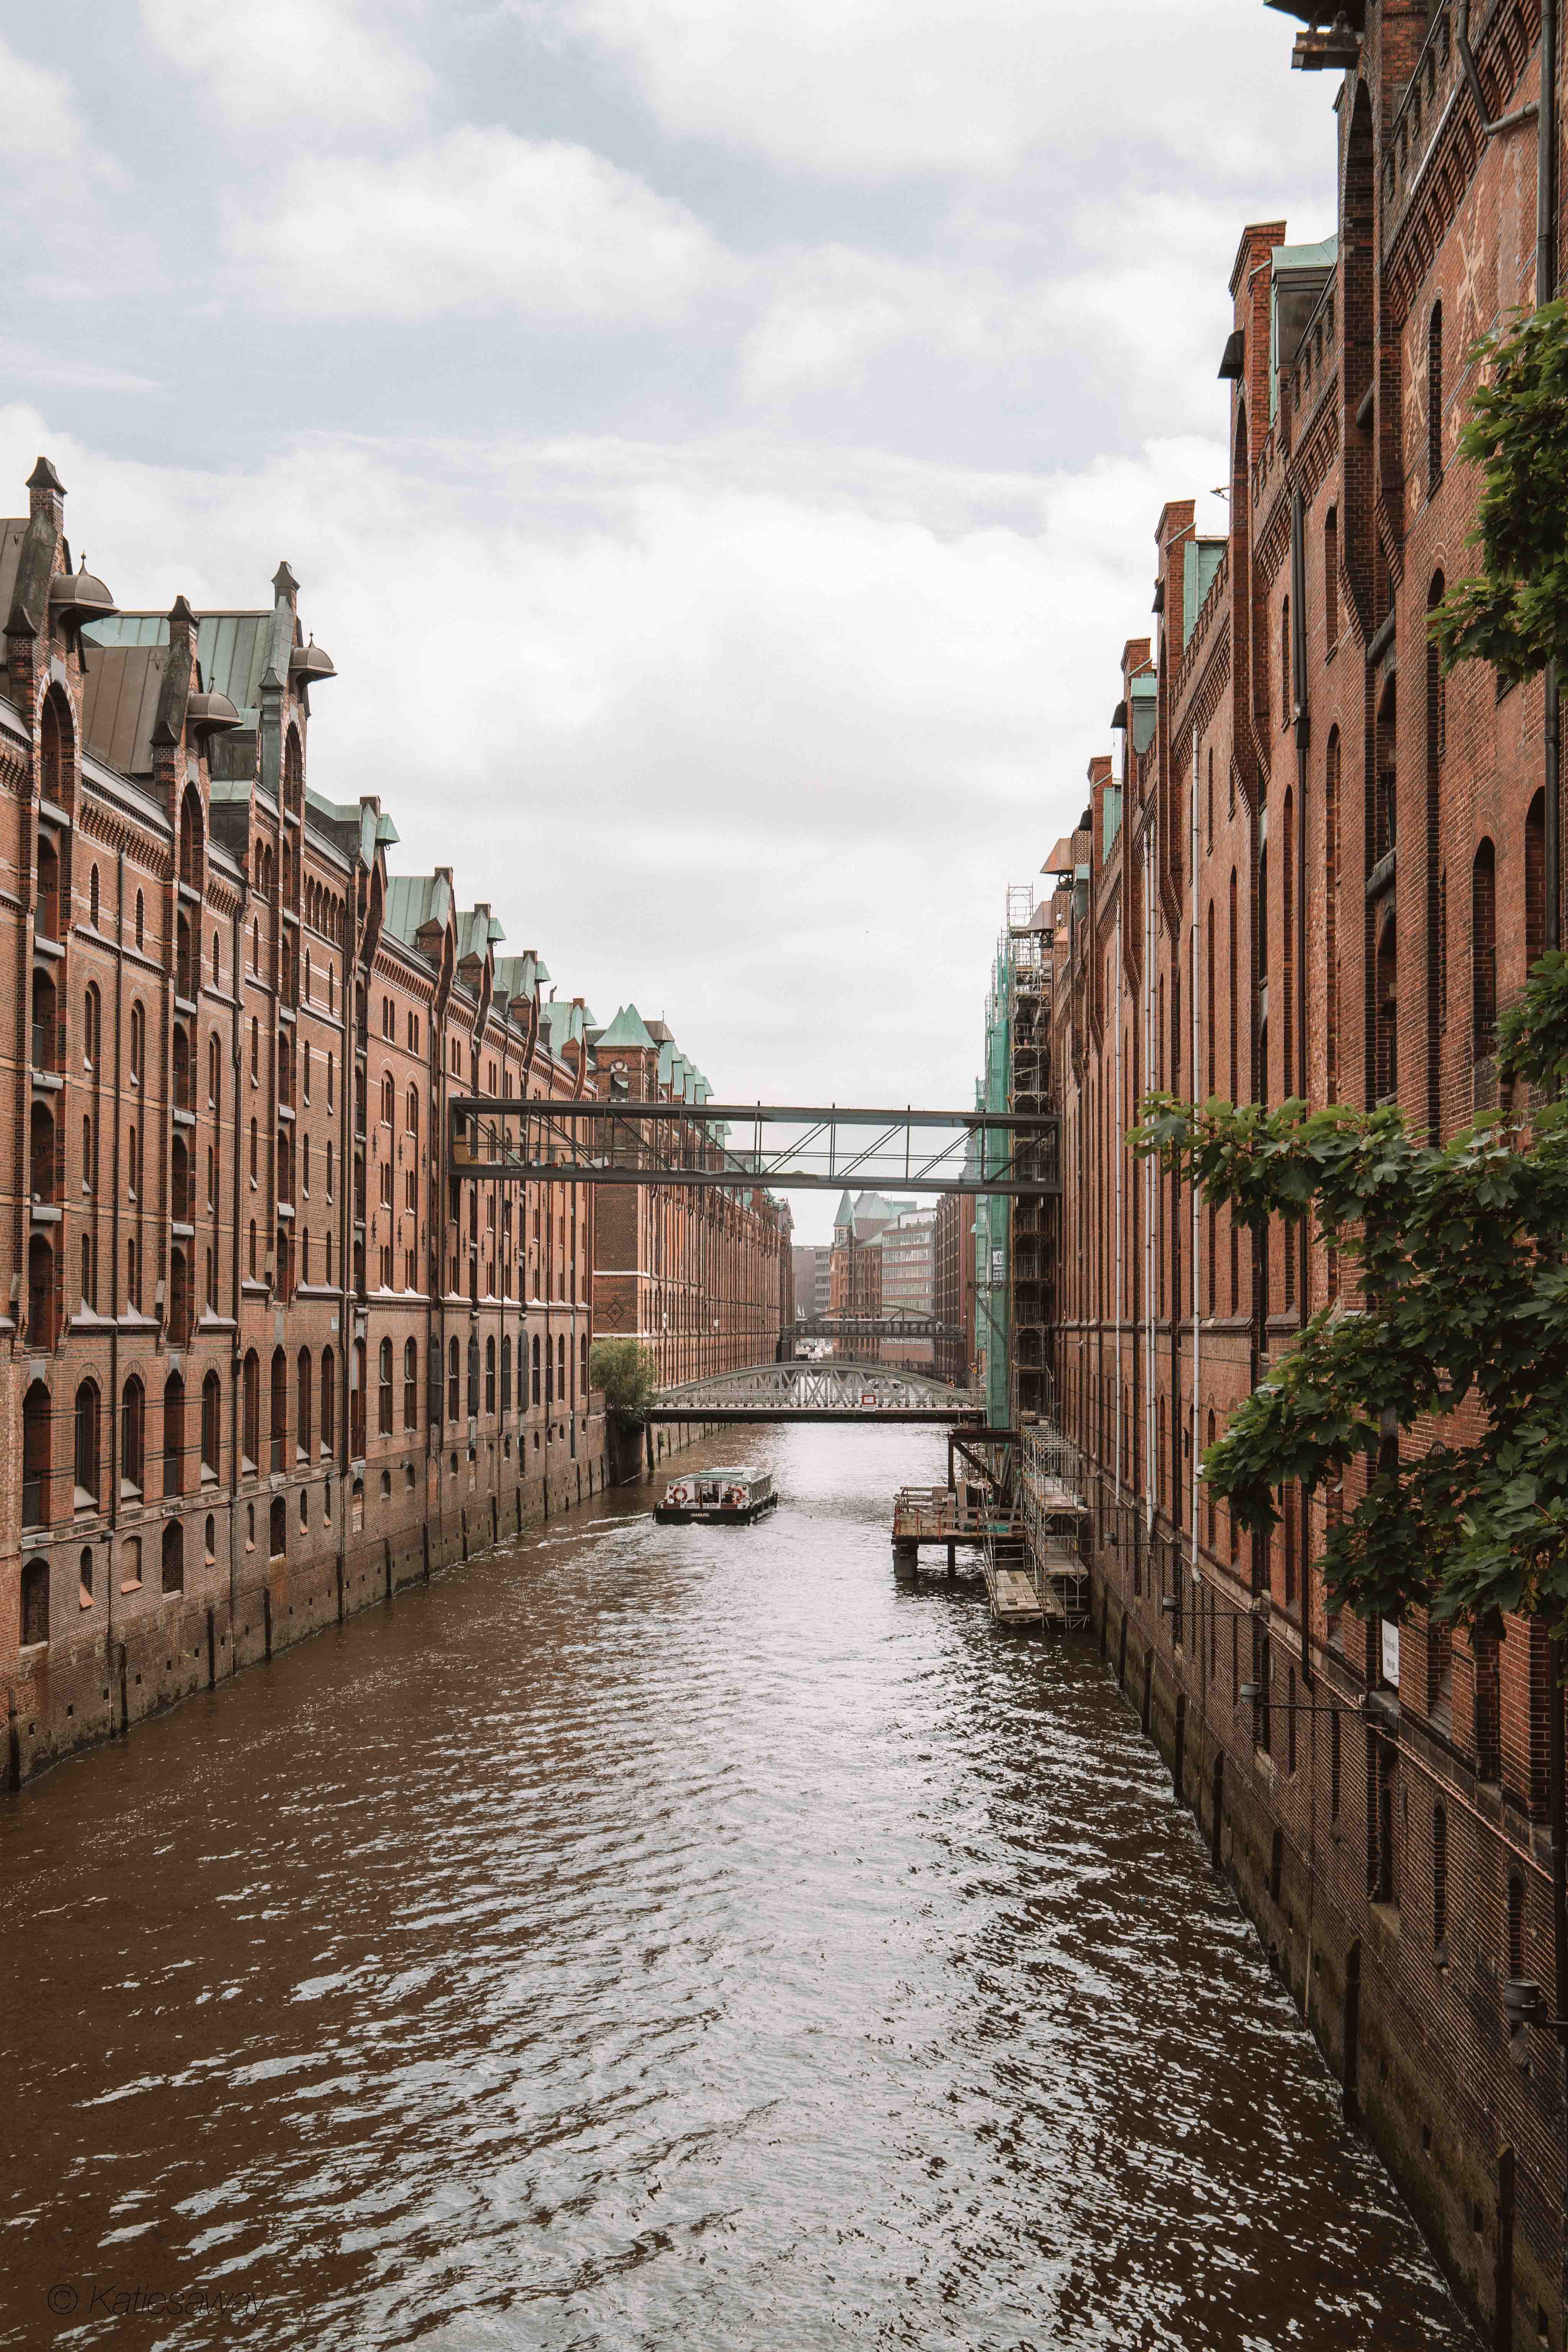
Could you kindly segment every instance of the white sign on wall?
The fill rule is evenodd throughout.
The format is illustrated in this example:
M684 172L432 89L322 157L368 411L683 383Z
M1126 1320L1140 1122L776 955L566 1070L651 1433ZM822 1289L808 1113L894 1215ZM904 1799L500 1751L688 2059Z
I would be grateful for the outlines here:
M1381 1622L1382 1652L1382 1674L1384 1681L1397 1689L1399 1683L1399 1656L1400 1645L1399 1626L1396 1622L1384 1619Z

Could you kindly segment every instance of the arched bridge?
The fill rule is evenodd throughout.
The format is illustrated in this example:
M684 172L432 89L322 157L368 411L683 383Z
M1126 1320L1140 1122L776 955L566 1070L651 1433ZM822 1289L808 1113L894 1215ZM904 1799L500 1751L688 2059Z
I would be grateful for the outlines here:
M984 1423L986 1404L981 1392L958 1389L923 1375L883 1364L837 1360L782 1362L745 1369L661 1391L643 1417L650 1423L763 1423L778 1421Z

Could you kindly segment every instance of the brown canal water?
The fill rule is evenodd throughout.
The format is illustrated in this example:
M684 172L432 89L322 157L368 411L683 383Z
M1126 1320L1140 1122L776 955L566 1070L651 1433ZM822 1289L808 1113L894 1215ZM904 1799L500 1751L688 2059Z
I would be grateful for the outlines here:
M151 1723L0 1805L7 1968L0 2158L0 2342L574 2347L1458 2347L1471 2341L1384 2173L1340 2121L1332 2084L1094 1650L997 1635L975 1584L898 1590L888 1541L891 1489L942 1475L944 1444L929 1431L794 1427L709 1444L683 1460L752 1458L774 1470L784 1507L752 1530L655 1528L645 1489L517 1542Z

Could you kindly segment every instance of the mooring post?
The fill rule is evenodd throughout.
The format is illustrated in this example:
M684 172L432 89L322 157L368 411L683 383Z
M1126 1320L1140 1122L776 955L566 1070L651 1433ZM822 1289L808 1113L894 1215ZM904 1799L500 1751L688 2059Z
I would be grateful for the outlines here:
M946 1547L947 1574L950 1580L956 1577L956 1542L950 1540Z

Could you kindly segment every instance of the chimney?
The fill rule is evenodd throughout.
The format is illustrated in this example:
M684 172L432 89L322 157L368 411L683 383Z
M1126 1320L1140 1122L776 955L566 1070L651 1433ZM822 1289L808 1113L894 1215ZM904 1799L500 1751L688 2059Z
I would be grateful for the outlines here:
M50 461L41 454L26 484L30 494L30 515L34 520L42 517L58 531L63 530L65 488Z

